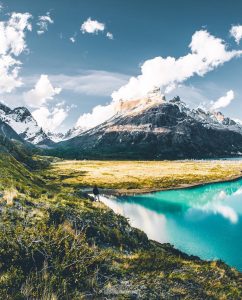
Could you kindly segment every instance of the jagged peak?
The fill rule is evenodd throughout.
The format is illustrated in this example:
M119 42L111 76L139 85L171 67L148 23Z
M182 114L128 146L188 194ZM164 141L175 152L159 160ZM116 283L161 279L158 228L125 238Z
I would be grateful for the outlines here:
M165 96L161 94L161 92L160 88L155 86L154 88L147 93L147 98L153 101L157 100L158 101L163 100L163 101L165 100Z
M40 126L38 126L37 122L32 115L28 108L21 106L11 109L4 104L0 103L0 119L6 123L21 136L21 138L25 139L25 140L34 144L42 145L47 144L52 142L47 136L43 130Z
M175 96L174 98L169 101L170 102L175 102L173 103L180 102L181 102L181 100L179 96Z
M160 104L165 102L166 100L165 96L161 94L161 92L160 88L156 87L153 88L153 89L148 92L146 96L138 98L125 100L121 99L117 104L116 107L116 111L119 113L138 113L145 110L150 107L154 105Z
M17 107L13 109L12 112L15 113L22 115L26 117L28 116L32 116L32 115L29 110L25 107Z
M1 102L0 103L0 110L4 111L7 114L16 114L28 116L32 116L30 112L27 108L22 106L23 107L17 107L13 109L9 108L8 106Z

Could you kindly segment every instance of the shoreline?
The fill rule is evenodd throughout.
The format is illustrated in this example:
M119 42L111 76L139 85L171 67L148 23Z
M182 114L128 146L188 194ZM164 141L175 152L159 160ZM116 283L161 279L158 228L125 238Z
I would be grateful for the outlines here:
M236 181L242 179L242 175L238 175L240 176L235 176L232 178L209 181L201 182L203 183L183 184L178 186L172 187L160 188L154 189L156 188L151 188L131 189L105 189L99 188L101 193L102 194L108 196L116 196L114 197L123 196L129 196L143 194L148 194L157 192L162 191L185 189L190 189L206 185L211 184L223 183ZM91 189L90 187L86 187L86 189Z

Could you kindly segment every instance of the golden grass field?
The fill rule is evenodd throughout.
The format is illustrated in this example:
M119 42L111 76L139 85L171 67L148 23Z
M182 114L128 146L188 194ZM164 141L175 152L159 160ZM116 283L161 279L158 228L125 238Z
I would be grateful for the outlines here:
M69 161L60 161L52 164L48 172L51 172L53 180L59 181L65 184L83 187L93 187L95 184L107 191L110 190L115 193L131 193L146 192L165 189L185 187L204 183L220 181L231 180L242 176L242 161L210 160L212 161L87 161L79 161L71 160Z

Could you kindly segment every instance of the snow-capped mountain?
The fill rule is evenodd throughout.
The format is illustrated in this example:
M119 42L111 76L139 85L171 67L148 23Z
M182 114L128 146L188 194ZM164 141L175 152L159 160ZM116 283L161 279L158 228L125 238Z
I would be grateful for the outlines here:
M53 141L57 143L63 141L73 138L81 134L86 130L80 127L74 127L70 129L65 133L58 133L48 132L46 133L49 138Z
M56 143L60 142L64 140L65 140L65 135L66 134L62 133L46 132L46 134L50 140L51 140Z
M0 120L0 135L1 139L15 140L21 142L25 143L24 142L24 141L10 126L6 123Z
M69 129L64 136L63 140L67 140L75 137L82 134L82 133L87 130L81 127L74 127L70 129Z
M226 129L233 131L236 131L242 134L242 125L234 120L224 116L221 112L217 111L210 111L200 108L194 109L190 109L184 102L183 103L179 97L175 97L175 98L169 101L169 103L172 103L178 106L181 112L183 112L188 116L202 123L205 127L209 128Z
M28 109L24 107L18 107L14 109L11 109L4 104L0 103L0 120L6 123L18 133L20 137L29 142L36 145L50 145L54 143L50 139L41 128L40 128Z
M200 158L224 156L236 155L242 153L242 125L218 112L212 112L206 111L200 108L196 109L191 109L177 97L168 101L156 90L143 99L121 101L117 114L107 121L69 140L57 144L58 150L58 154L62 152L64 157L85 158L97 158L164 159L191 158Z

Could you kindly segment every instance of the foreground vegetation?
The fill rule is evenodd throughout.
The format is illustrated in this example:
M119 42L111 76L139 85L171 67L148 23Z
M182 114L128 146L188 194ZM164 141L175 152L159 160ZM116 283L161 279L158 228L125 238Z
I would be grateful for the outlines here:
M242 299L242 293L241 283L242 278L240 273L221 262L206 262L194 257L188 256L176 250L169 244L160 244L149 240L144 233L131 227L125 218L115 214L103 204L94 202L84 193L79 189L80 185L94 184L103 182L103 187L114 187L122 188L121 182L118 186L117 174L122 174L121 164L116 163L117 172L114 177L115 181L108 178L97 177L95 172L101 172L104 163L98 162L93 163L93 177L88 173L87 166L91 169L91 162L80 162L77 172L67 168L69 162L56 163L47 170L31 171L29 166L4 153L0 153L0 165L1 169L0 186L0 209L1 213L0 226L0 289L1 299L182 299ZM35 166L44 165L47 158L35 158ZM137 162L136 176L140 176L138 166ZM140 169L144 169L144 163L140 163ZM131 182L130 177L124 183ZM238 175L231 172L231 176Z
M84 161L59 161L53 164L49 172L49 176L57 182L61 180L64 184L74 186L91 187L95 184L104 189L108 192L109 189L111 193L137 193L172 188L176 188L216 181L230 180L242 176L242 161L170 161Z

